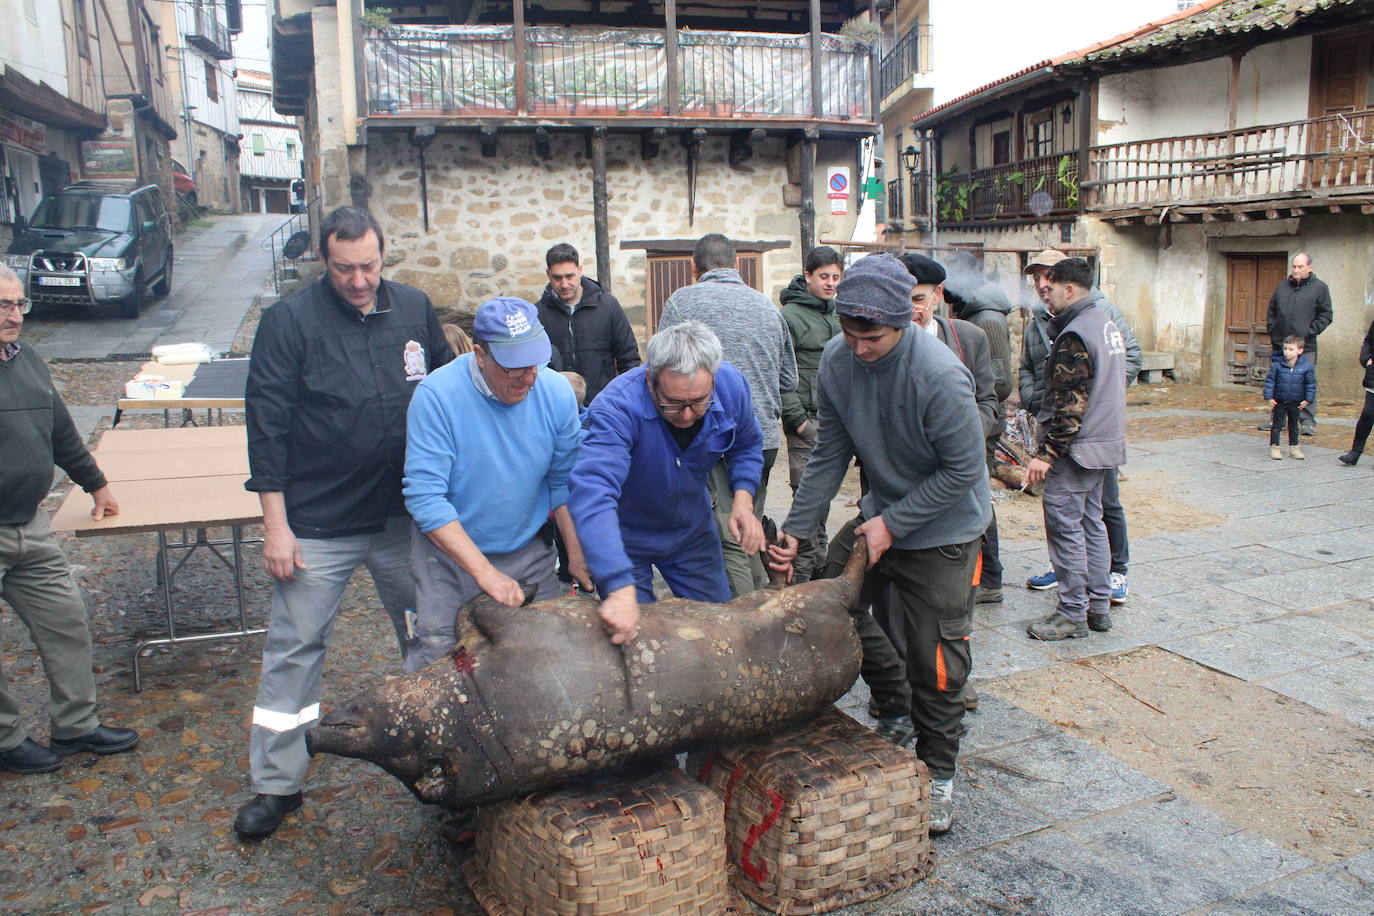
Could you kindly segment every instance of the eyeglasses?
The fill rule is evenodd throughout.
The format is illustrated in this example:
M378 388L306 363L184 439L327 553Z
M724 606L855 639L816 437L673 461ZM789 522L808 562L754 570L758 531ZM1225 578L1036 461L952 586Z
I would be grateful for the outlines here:
M537 374L539 370L540 366L532 366L512 368L507 368L502 366L493 360L492 364L497 369L507 378L518 378L532 372Z
M0 315L16 312L21 315L27 315L30 311L33 303L30 299L22 297L16 300L6 300L0 299Z
M698 400L682 403L669 404L661 403L656 404L659 411L665 415L674 416L690 410L699 415L703 415L710 409L714 402L713 394Z

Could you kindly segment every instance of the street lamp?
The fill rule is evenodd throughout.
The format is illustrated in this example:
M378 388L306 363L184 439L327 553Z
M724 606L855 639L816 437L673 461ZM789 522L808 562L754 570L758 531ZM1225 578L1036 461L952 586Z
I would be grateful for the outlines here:
M900 158L903 166L908 173L913 179L918 168L920 154L913 145L909 145L900 152Z

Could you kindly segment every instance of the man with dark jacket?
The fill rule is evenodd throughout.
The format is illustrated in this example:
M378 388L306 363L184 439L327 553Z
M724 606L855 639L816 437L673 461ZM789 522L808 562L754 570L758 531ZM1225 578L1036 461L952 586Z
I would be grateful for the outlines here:
M1023 407L1034 416L1041 412L1046 382L1046 365L1053 337L1050 325L1053 316L1048 310L1050 295L1049 273L1052 267L1066 257L1062 252L1047 248L1032 259L1025 270L1043 304L1034 308L1025 326L1021 357L1019 395ZM1113 467L1106 474L1102 493L1103 521L1107 528L1111 554L1111 601L1115 604L1123 603L1128 596L1129 538L1125 514L1120 501L1118 471ZM1094 286L1087 298L1096 307L1104 311L1122 335L1124 340L1126 385L1132 385L1142 367L1142 354L1140 346L1123 314ZM1053 568L1027 580L1027 587L1037 590L1053 588L1058 584L1055 572Z
M595 281L584 276L577 251L571 244L561 243L551 247L546 254L546 265L549 281L537 303L540 321L548 334L556 355L551 369L576 372L585 379L587 388L584 404L589 404L612 378L640 364L639 350L634 334L618 300Z
M791 336L797 367L797 388L782 394L782 422L787 441L790 485L794 494L818 437L815 381L823 348L840 330L834 307L835 291L843 275L842 258L833 247L819 246L808 253L804 265L804 273L795 277L780 295L782 315ZM823 565L828 545L825 525L823 520L810 538L804 539L794 566L794 583L807 582Z
M452 360L452 352L428 297L420 290L380 278L384 242L379 224L367 210L342 206L322 221L319 248L326 276L265 310L255 338L246 395L246 415L251 476L245 488L259 493L264 517L264 562L274 581L271 614L250 738L250 768L254 797L240 810L233 827L242 837L259 838L274 832L285 814L299 807L308 760L304 739L306 727L318 718L325 645L345 589L357 565L366 564L404 652L408 640L405 613L415 607L415 587L409 564L411 527L402 498L407 409L414 389L429 373Z
M1328 286L1312 272L1312 259L1306 252L1299 252L1292 258L1290 275L1278 284L1268 304L1267 315L1267 331L1271 338L1273 351L1281 351L1284 337L1295 336L1304 338L1304 354L1315 370L1318 358L1317 338L1333 321L1333 308ZM1315 402L1301 409L1301 435L1315 435Z
M129 750L140 741L135 730L102 726L96 712L96 689L92 663L92 646L85 604L40 504L51 490L55 464L93 498L92 517L118 514L118 506L105 478L81 438L39 355L17 341L30 303L16 274L0 265L0 594L27 628L41 658L48 681L51 745L40 745L27 735L18 701L0 684L0 769L27 775L60 769L63 756L83 751L108 754Z

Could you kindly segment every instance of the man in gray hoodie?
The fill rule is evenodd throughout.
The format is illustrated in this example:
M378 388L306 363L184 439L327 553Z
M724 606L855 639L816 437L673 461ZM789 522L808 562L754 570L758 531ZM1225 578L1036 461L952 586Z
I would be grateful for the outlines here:
M975 400L972 376L947 345L911 325L913 278L894 256L885 254L865 256L848 270L835 295L843 335L826 345L818 374L819 439L782 527L782 544L769 549L774 569L788 570L799 542L825 515L853 457L860 459L868 484L859 513L832 541L826 572L832 575L845 562L857 536L867 539L870 568L859 606L863 607L888 586L903 620L907 649L905 665L870 614L854 616L864 649L863 670L884 718L909 712L916 735L915 751L926 763L933 780L930 832L947 832L953 820L953 781L965 710L962 694L971 666L972 585L981 539L991 516L983 427Z

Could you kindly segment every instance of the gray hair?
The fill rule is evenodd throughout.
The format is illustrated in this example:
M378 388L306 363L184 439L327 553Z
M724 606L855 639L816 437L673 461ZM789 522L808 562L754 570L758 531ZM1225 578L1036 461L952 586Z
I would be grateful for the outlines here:
M656 333L646 345L646 366L651 378L655 378L663 371L690 376L703 369L714 376L723 358L722 346L716 334L702 322L694 320L671 326Z
M13 281L21 284L22 282L16 273L7 266L0 264L0 281Z

